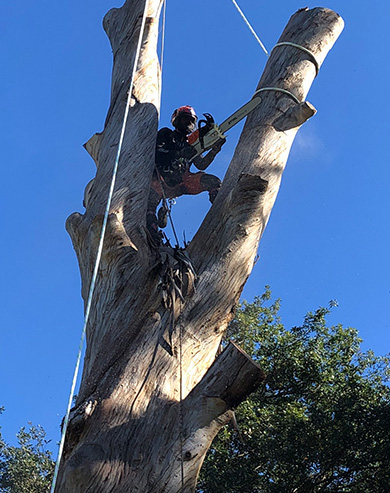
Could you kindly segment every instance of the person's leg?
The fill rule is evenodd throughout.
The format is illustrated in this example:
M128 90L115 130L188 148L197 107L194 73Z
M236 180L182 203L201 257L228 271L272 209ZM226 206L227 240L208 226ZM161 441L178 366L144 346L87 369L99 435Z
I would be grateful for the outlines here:
M202 177L201 175L200 183L203 189L204 190L209 192L209 199L211 203L213 203L221 187L221 181L217 176L205 173L203 173Z
M221 186L221 180L217 177L213 175L202 172L193 173L187 172L183 175L183 181L182 194L186 194L195 195L205 191L209 191L209 199L212 204Z

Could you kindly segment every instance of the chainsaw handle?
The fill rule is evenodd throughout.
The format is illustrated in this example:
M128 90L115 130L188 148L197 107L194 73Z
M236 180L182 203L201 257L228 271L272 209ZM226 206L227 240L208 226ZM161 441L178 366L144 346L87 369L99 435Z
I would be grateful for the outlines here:
M214 119L210 113L204 113L205 119L199 120L198 125L199 139L201 146L202 149L204 149L204 136L212 129L215 124L215 123Z

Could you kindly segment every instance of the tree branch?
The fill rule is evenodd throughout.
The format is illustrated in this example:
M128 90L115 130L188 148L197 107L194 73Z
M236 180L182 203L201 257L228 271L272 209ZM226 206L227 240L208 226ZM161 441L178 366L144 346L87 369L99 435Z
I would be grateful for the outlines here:
M134 81L133 92L115 187L110 212L116 213L131 241L139 247L146 244L145 234L142 226L145 222L148 193L152 172L154 168L154 152L158 118L160 91L160 69L157 53L158 25L160 9L162 4L161 0L150 0L140 56ZM110 105L103 131L92 136L85 145L87 150L94 160L97 167L97 173L90 191L86 214L86 223L91 223L95 217L103 213L105 208L125 112L127 97L140 30L145 2L127 0L121 8L111 9L104 18L104 28L109 38L114 54L111 97Z
M243 286L252 269L259 240L264 231L279 189L281 179L292 143L299 126L316 112L311 103L303 102L297 105L291 98L280 92L269 90L261 93L262 102L248 117L231 163L224 179L221 191L188 248L189 253L196 267L199 278L198 293L189 309L202 310L212 297L214 305L221 308L210 325L211 329L232 310L232 306L237 302ZM333 11L323 8L301 10L292 16L278 42L289 41L305 47L311 51L320 65L342 30L344 21ZM275 87L287 90L300 100L304 100L316 74L316 67L308 53L290 46L281 46L272 52L257 88ZM231 273L226 279L227 272Z
M201 381L184 400L180 412L180 403L173 405L168 411L170 418L180 420L180 413L183 418L183 432L178 459L173 466L176 470L176 474L167 474L163 468L164 473L158 480L159 484L164 484L164 490L168 493L176 493L179 489L175 475L180 476L180 460L183 460L184 486L179 490L184 493L194 492L197 477L205 455L215 436L218 432L233 416L232 409L245 399L247 395L257 388L264 380L265 376L262 370L238 347L234 343L230 343L209 369ZM149 491L159 491L155 486Z
M240 348L231 341L226 348L211 366L201 381L190 393L184 401L184 407L186 415L192 415L190 421L195 430L197 427L202 428L229 410L236 408L246 397L260 386L265 380L266 376L263 370ZM197 419L193 418L196 413Z
M316 110L312 104L307 101L305 101L295 106L291 107L283 114L276 119L273 124L274 128L279 131L286 131L296 127L299 127L315 114L317 110Z

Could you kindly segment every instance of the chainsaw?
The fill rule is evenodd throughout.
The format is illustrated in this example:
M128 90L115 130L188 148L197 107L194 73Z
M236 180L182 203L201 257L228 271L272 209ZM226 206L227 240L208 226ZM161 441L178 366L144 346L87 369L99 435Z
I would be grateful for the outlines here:
M188 135L187 139L189 144L193 147L196 153L192 158L193 159L210 149L221 139L226 139L225 132L237 124L262 102L260 97L255 97L240 108L224 121L220 125L216 124L212 116L208 113L204 114L206 120L199 120L198 129Z

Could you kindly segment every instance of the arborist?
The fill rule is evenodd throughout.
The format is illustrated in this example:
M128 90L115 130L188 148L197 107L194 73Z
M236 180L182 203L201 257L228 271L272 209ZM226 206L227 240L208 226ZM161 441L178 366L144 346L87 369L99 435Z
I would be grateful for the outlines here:
M215 176L204 172L220 151L225 139L219 139L204 157L200 156L194 157L196 152L188 141L188 136L195 130L198 119L194 109L190 106L182 106L175 110L172 115L171 120L174 130L166 127L159 130L157 135L155 159L156 167L153 175L148 203L147 220L147 227L155 244L160 245L163 234L157 229L166 227L168 210L166 200L175 198L184 195L195 195L205 191L209 191L209 199L212 204L221 186L221 180ZM200 172L193 173L189 170L192 163ZM210 115L205 114L207 121L203 122L207 125L212 119ZM163 204L156 215L157 205L164 199Z

